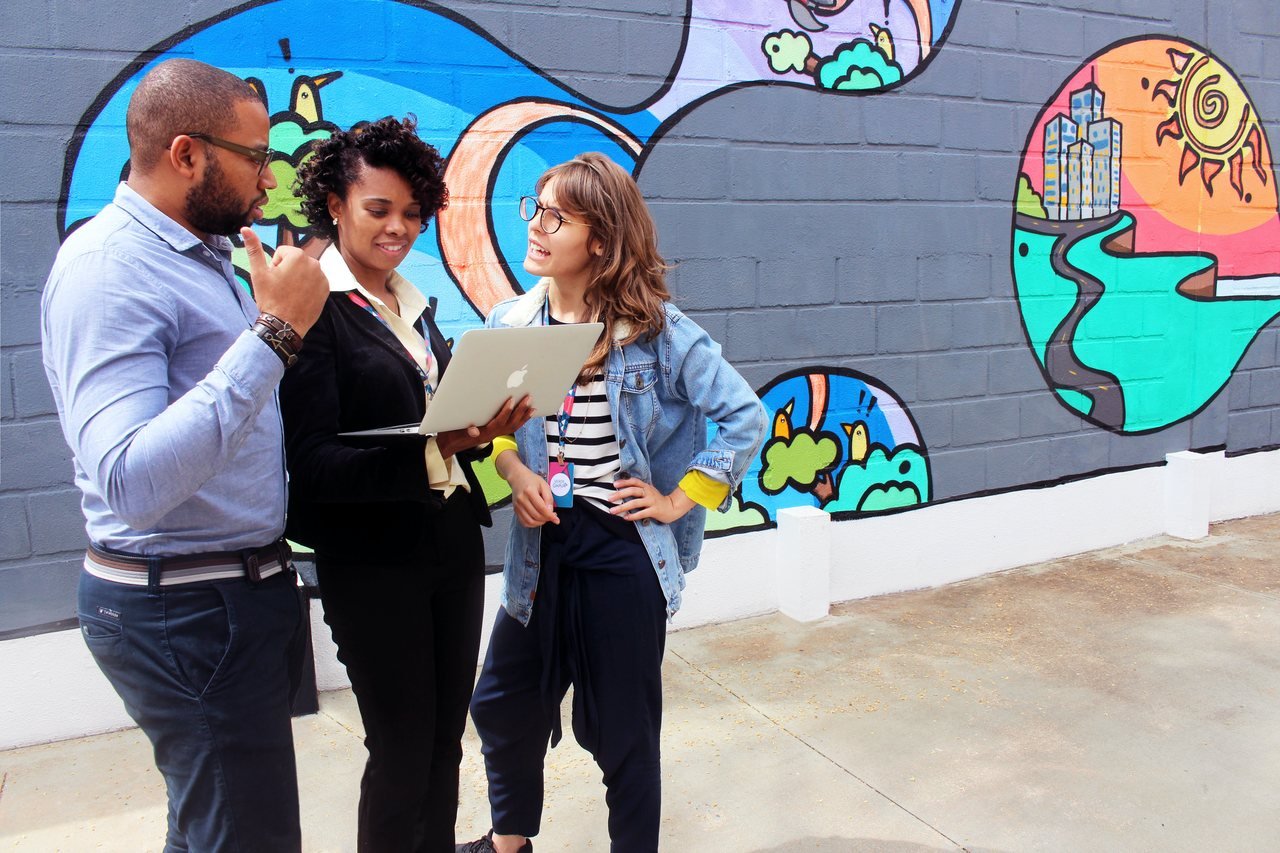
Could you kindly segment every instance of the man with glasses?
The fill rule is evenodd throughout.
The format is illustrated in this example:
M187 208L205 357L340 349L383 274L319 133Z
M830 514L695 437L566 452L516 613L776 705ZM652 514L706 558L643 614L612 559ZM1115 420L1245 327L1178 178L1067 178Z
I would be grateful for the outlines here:
M138 85L126 112L131 171L110 205L68 238L57 255L42 298L43 359L73 460L90 544L80 578L78 612L84 640L129 712L151 741L169 796L167 850L297 851L301 847L290 707L300 677L308 626L284 540L286 485L277 386L323 306L329 288L317 262L292 247L279 247L269 260L249 225L258 218L273 186L265 106L242 79L193 60L171 60L154 67ZM248 251L253 296L236 280L228 235L239 233Z

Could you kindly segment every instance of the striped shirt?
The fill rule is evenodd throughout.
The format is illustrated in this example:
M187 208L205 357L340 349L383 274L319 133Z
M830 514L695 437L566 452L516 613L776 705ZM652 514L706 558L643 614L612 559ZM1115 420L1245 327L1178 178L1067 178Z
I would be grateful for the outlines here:
M606 392L604 373L594 375L588 383L574 386L572 407L565 435L565 461L574 464L574 497L585 499L606 510L613 505L608 501L615 491L613 484L620 472L620 452ZM544 426L549 463L556 461L560 452L558 414L546 416Z

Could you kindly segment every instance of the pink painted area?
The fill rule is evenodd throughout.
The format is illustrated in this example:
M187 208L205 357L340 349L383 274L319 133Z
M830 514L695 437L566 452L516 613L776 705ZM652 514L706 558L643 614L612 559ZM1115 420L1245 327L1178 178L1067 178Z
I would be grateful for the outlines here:
M1138 194L1122 173L1122 209L1135 218L1134 250L1139 253L1195 252L1210 255L1217 260L1219 277L1244 277L1280 273L1280 217L1275 217L1254 228L1229 234L1203 233L1187 229L1169 220L1155 207L1133 202Z
M1176 140L1166 140L1163 146L1156 142L1156 129L1165 117L1164 102L1152 96L1146 84L1164 72L1163 50L1178 43L1160 39L1122 44L1076 71L1059 89L1035 121L1020 168L1037 194L1044 195L1044 127L1060 115L1069 116L1070 94L1097 79L1105 97L1105 114L1122 122L1123 138L1120 208L1135 218L1134 250L1140 253L1198 252L1215 257L1220 277L1248 277L1280 273L1280 218L1271 207L1275 193L1268 187L1259 188L1248 174L1253 192L1252 200L1231 204L1236 193L1222 174L1214 183L1212 196L1208 195L1197 171L1179 181Z

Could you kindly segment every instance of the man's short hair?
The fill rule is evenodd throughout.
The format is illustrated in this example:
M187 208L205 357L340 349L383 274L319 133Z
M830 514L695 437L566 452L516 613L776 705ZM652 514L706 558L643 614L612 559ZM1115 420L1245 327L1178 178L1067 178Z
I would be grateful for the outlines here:
M221 69L191 59L172 59L159 64L144 77L130 99L126 119L131 169L145 171L153 167L178 134L205 133L222 136L235 128L237 121L235 106L239 101L259 99L247 82Z

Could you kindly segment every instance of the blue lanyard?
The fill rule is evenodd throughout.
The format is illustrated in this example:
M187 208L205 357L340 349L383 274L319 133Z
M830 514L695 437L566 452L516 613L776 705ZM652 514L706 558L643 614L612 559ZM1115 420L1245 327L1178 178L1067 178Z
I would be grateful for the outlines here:
M409 360L421 378L427 398L431 399L435 391L429 381L429 371L433 358L429 340L426 340L424 335L426 371L421 367L406 347L405 352L409 355ZM364 299L355 291L347 291L348 298L355 304L363 308L399 340L394 331L387 322L368 301Z

